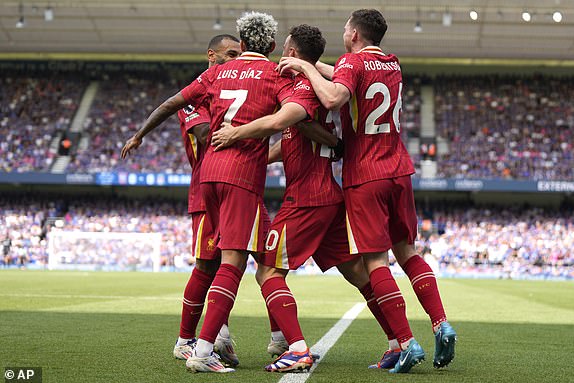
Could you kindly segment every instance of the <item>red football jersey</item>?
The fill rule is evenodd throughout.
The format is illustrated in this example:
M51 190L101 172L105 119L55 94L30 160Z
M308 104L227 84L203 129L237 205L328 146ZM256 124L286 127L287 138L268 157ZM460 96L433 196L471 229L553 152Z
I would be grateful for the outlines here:
M333 78L333 82L342 84L348 88L351 94L350 106L352 122L346 112L341 113L343 125L343 138L345 145L345 151L343 165L343 187L358 185L374 180L392 178L413 174L414 168L405 146L400 137L400 116L402 104L402 74L398 59L393 55L385 55L379 47L369 46L355 54L348 53L340 57L335 66Z
M178 111L178 116L180 123L180 129L187 156L192 170L192 176L188 196L188 213L192 213L196 212L205 211L205 207L199 190L200 180L200 170L205 151L205 148L194 135L192 129L199 124L210 122L209 111L203 106L196 108L191 104Z
M281 149L286 179L286 188L283 201L283 205L291 207L300 207L323 206L337 204L343 201L342 190L333 177L331 163L329 159L330 149L307 139L296 127L290 127L282 133ZM333 131L332 118L329 124L325 122L328 112L319 102L308 79L304 75L300 74L295 77L293 93L288 102L293 102L302 106L310 119L317 119L329 132Z
M277 64L270 61L263 55L251 52L244 52L239 58L220 65L213 66L207 70L193 82L181 91L187 102L198 105L209 101L211 119L210 132L206 153L202 166L201 182L224 182L238 186L262 195L264 190L268 152L268 139L252 139L240 140L230 147L216 153L210 143L213 132L219 129L223 121L230 122L236 126L248 123L256 119L273 113L281 102L292 94L292 79L280 75L275 69Z

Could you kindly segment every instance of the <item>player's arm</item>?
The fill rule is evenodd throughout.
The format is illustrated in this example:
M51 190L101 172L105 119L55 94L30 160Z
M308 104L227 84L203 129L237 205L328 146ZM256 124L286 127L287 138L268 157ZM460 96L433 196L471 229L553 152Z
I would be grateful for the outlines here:
M322 76L330 80L333 78L334 70L334 66L324 63L320 61L316 61L315 67L319 72Z
M212 134L211 145L214 146L216 151L222 149L231 145L237 141L242 139L253 138L262 138L270 136L287 128L306 118L308 113L300 104L287 102L279 111L274 114L262 117L247 124L235 127L228 123L222 123L221 128Z
M203 146L206 144L210 126L209 123L201 123L196 125L191 128L191 132Z
M166 120L180 109L187 105L185 98L178 92L177 94L169 98L154 110L146 120L143 125L125 144L121 151L121 158L124 159L130 154L132 150L136 150L141 144L144 137L150 132Z
M281 139L274 144L269 148L268 164L281 161L282 160L281 145Z
M296 124L297 129L305 136L311 140L319 144L328 146L332 148L338 145L338 138L333 134L329 132L320 125L319 122L313 120L308 122L300 122Z
M349 101L351 95L347 87L341 84L331 82L325 79L317 69L310 63L300 59L292 57L282 57L278 67L281 73L292 71L300 72L304 73L311 83L314 90L321 103L329 110L335 110L340 109L342 105Z

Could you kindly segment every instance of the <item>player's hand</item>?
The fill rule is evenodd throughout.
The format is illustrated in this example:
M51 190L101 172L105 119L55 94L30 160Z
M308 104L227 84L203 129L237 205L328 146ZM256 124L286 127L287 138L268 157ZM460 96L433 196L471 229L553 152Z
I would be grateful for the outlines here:
M223 149L230 146L238 140L235 135L237 128L227 122L223 122L220 126L220 129L213 133L211 141L211 145L215 147L215 151Z
M141 144L142 143L142 139L135 136L133 136L128 140L124 146L121 151L121 158L124 159L130 154L132 150L136 150Z
M338 140L336 146L332 147L330 147L331 151L331 154L329 159L333 162L337 162L341 159L343 158L344 152L344 144L342 140L343 139L338 138Z
M282 57L278 65L277 69L281 75L289 74L289 73L293 74L295 72L303 72L303 68L306 63L305 61L294 57Z

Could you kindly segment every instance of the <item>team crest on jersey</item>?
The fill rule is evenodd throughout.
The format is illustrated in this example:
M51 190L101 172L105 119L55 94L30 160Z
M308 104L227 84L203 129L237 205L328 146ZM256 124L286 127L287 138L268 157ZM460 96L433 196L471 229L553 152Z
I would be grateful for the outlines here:
M213 238L209 238L207 242L207 250L209 251L213 251L215 248L215 240Z

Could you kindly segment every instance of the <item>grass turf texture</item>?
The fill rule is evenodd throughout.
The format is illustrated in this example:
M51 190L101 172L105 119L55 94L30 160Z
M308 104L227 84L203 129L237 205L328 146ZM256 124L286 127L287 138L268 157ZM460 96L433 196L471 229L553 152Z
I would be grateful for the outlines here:
M176 273L101 273L0 270L0 367L14 366L43 367L43 382L221 382L230 381L253 382L277 382L283 375L264 372L262 367L271 361L265 351L269 334L265 308L253 275L245 275L230 322L241 364L235 374L190 374L185 371L184 362L173 359L171 353L179 329L180 299L188 275ZM307 382L313 383L393 381L430 382L574 382L574 282L463 280L446 279L439 282L449 318L459 335L456 359L447 369L435 370L432 366L434 343L428 320L406 279L398 280L407 301L408 314L415 335L427 353L427 360L406 375L392 375L380 370L368 370L367 365L376 362L386 347L386 340L366 308L324 358ZM288 281L298 301L301 324L309 345L315 344L348 309L361 300L359 293L341 278L329 276L307 277L289 276Z

